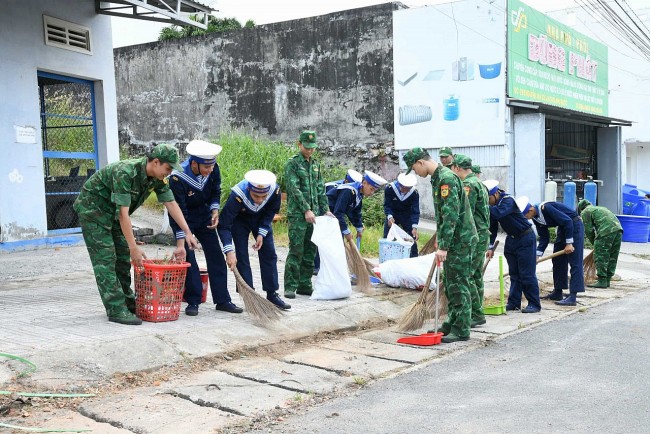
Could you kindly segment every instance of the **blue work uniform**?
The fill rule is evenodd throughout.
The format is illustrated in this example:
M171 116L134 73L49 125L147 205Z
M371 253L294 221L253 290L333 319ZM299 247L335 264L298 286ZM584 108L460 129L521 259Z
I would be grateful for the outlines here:
M362 182L353 182L351 183L341 184L336 187L331 189L327 194L328 204L330 210L338 220L342 235L346 235L351 233L345 218L347 216L351 223L356 229L359 234L363 231L362 214L362 203L363 195L361 191L362 187Z
M230 195L221 212L217 230L223 245L223 254L234 250L237 258L237 268L240 274L249 286L253 287L253 279L248 252L248 242L251 232L255 240L259 234L264 238L262 247L258 250L258 254L263 290L270 294L279 290L277 263L277 256L274 243L272 227L273 218L279 212L281 205L280 187L276 184L272 185L266 198L262 203L256 204L249 194L249 182L244 180L232 188Z
M538 281L536 275L536 261L535 248L536 238L532 226L520 211L513 197L503 191L498 203L490 207L490 249L492 249L497 236L499 223L507 235L504 248L504 255L508 264L511 282L507 304L511 307L521 308L522 292L528 301L529 306L541 309Z
M547 247L550 239L549 228L557 226L556 239L552 253L564 250L566 244L573 244L575 251L570 254L557 257L552 259L553 265L553 271L554 291L560 291L568 287L571 293L584 292L583 256L584 242L584 226L579 214L574 210L559 202L544 202L535 206L537 213L533 220L539 234L539 242L537 246L537 255L542 256ZM569 266L571 275L570 282L568 278Z
M183 171L173 171L169 178L169 185L191 231L200 242L205 255L213 301L217 304L223 304L231 302L231 298L227 288L227 269L224 257L221 251L216 230L207 228L211 223L212 210L220 208L221 184L220 168L216 163L212 173L206 177L193 174L189 159L181 164ZM189 249L186 244L187 260L191 265L186 274L185 289L185 300L190 304L198 305L201 301L202 287L199 269L194 251ZM176 239L184 239L186 235L169 215L169 220Z
M394 223L402 227L408 234L412 236L412 229L418 226L420 213L419 200L419 195L415 187L411 187L408 192L402 194L398 182L394 181L388 185L384 192L384 211L386 215L386 219L384 225L384 238L386 238L390 228L387 221L393 217ZM410 253L410 257L418 257L417 243L414 242Z

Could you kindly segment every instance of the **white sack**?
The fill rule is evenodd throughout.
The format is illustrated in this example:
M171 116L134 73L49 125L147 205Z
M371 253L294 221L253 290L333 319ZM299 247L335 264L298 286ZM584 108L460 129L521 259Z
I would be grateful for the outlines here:
M320 257L320 269L313 285L313 292L310 298L316 300L326 300L346 298L350 296L352 291L345 250L339 226L339 221L335 218L327 216L316 217L316 222L312 236L311 241L317 245Z
M428 275L434 260L435 254L432 253L427 255L410 258L391 260L379 264L378 268L381 278L388 286L415 289L423 287L426 282ZM436 288L436 277L434 273L430 286L431 290Z

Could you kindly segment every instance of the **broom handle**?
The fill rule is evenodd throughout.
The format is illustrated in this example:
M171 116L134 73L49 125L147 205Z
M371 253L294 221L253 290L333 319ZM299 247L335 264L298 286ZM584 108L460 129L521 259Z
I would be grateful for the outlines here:
M489 263L491 259L491 257L489 257L487 258L482 270L482 274L483 276ZM498 246L499 244L499 240L496 240L494 244L493 243L493 247L491 250L494 252Z
M433 275L437 265L437 262L435 258L434 257L433 263L430 269L425 285L423 289L424 290L428 291L430 286Z
M439 307L439 298L440 276L440 271L439 269L440 265L437 260L436 258L433 263L438 265L438 272L436 276L436 295L435 316L435 331L437 334L438 330Z
M550 255L544 256L536 260L536 264L561 256L567 253L563 250L561 250ZM504 277L509 276L509 272L504 274Z

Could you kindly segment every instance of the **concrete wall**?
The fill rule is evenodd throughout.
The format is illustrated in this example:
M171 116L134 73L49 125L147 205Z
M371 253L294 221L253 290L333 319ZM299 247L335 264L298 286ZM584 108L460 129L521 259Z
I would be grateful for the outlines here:
M33 0L27 5L24 1L7 0L2 3L0 18L0 97L2 101L0 105L0 157L0 243L27 240L43 237L47 234L43 165L37 71L43 71L95 81L97 110L103 118L98 117L100 160L101 164L118 159L117 124L110 19L95 13L94 3L86 0ZM89 27L91 31L92 56L55 47L44 45L43 14ZM34 143L17 143L15 126L32 127L36 130Z
M345 11L309 18L266 25L224 33L120 48L114 51L118 101L118 116L122 140L131 144L171 141L186 142L197 137L217 137L220 132L235 129L286 142L295 142L300 130L310 128L317 130L322 150L344 162L362 160L356 167L378 170L389 178L397 173L397 157L392 148L393 122L392 10L404 6L396 2Z

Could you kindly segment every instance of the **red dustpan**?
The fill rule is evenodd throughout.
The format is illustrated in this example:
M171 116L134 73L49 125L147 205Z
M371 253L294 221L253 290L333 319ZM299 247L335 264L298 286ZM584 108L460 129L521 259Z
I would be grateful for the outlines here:
M440 263L438 263L438 272L436 278L437 283L436 288L435 324L435 328L436 332L430 333L426 333L416 336L411 336L399 338L396 343L399 343L421 346L431 346L441 344L441 340L443 336L443 332L437 332L438 328L438 310L439 298L440 276L439 267L440 269ZM428 281L423 290L427 292L430 281Z
M398 343L421 346L431 346L441 344L441 340L443 335L440 331L436 333L427 333L416 336L411 336L399 338L396 343Z

